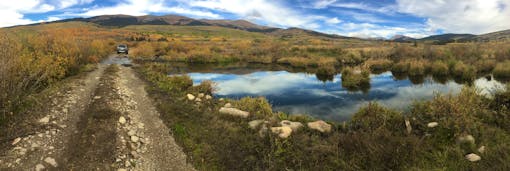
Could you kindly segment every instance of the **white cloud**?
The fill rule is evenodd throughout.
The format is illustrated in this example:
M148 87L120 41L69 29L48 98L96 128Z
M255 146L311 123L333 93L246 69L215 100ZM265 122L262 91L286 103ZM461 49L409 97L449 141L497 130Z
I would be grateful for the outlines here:
M129 0L110 7L98 7L90 9L84 13L74 14L67 14L71 15L88 17L102 15L106 15L123 14L137 16L147 15L151 13L173 13L189 15L197 17L214 18L221 18L221 16L207 11L194 10L190 8L176 7L171 7L167 6L163 0L147 0L143 1L135 0Z
M415 0L397 0L397 7L399 12L406 13L417 16L427 18L426 24L432 29L438 29L446 31L444 32L463 33L473 33L478 34L502 30L510 28L510 0L464 0L460 1L456 0L435 0L431 1Z
M336 0L320 0L316 1L314 4L313 2L313 7L319 9L325 8L332 4L336 2Z
M69 7L76 5L80 5L92 3L95 0L60 0L58 4L58 7L61 9Z
M311 29L315 29L320 26L315 23L316 20L316 16L310 15L303 15L293 9L289 8L285 5L280 4L278 3L283 1L259 0L239 0L235 1L227 0L194 0L190 1L184 1L190 6L203 8L234 14L242 18L253 21L259 21L267 24L271 26L296 27Z
M325 32L333 34L346 35L346 36L362 38L389 38L395 35L403 35L415 38L423 38L434 33L423 28L423 26L415 24L412 24L407 27L391 26L387 26L369 23L359 23L347 22L342 24L335 29L325 30Z
M8 1L0 1L0 15L2 18L0 21L0 27L4 27L22 24L30 24L36 22L29 19L24 18L24 13L41 13L53 10L54 6L47 4L42 1L38 0L17 0L16 2Z
M340 20L336 17L328 19L325 21L325 22L329 24L337 24L342 22L342 20Z

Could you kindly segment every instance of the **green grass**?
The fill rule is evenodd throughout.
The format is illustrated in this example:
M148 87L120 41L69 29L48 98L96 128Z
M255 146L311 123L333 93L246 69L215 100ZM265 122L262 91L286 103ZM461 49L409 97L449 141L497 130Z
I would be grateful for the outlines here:
M510 80L510 61L503 61L505 62L498 63L494 69L493 72L494 76L498 79L506 80Z
M433 100L413 103L406 112L386 108L376 103L370 103L362 107L354 115L352 119L344 124L333 123L333 131L327 135L305 128L292 134L288 139L281 139L271 133L261 137L258 131L249 129L247 122L253 119L263 119L269 121L269 126L277 126L279 121L286 119L304 123L315 120L308 116L277 113L271 110L271 104L263 98L252 98L248 97L237 100L228 99L225 101L213 100L198 106L184 98L186 92L196 92L195 88L191 87L182 91L169 91L158 88L158 80L150 79L152 83L150 94L155 100L165 122L172 131L178 143L182 146L196 168L202 170L375 170L504 170L510 166L510 126L509 119L510 95L507 91L499 93L492 99L477 95L475 90L469 88L463 89L459 95L436 95ZM236 107L254 114L250 119L242 119L220 114L216 111L227 102L231 102ZM475 136L476 144L457 144L457 137L467 134ZM465 153L478 153L483 160L472 164L464 158ZM411 123L412 131L407 133L405 123L406 118ZM475 150L482 145L489 149L482 154ZM428 122L438 122L439 126L432 128L427 127ZM143 72L146 78L153 74L158 72Z
M356 70L349 68L345 68L342 72L341 78L342 80L342 86L352 91L359 91L357 90L367 91L370 86L370 83L369 72L365 70Z

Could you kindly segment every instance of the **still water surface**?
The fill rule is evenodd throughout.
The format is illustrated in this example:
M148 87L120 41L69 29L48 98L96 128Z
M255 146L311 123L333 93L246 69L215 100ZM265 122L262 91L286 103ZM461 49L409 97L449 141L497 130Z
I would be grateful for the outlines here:
M377 102L387 107L400 110L407 110L410 104L417 100L425 100L432 99L436 93L447 94L458 94L464 85L451 80L437 82L430 76L411 81L408 79L396 79L391 72L385 72L378 74L371 74L370 88L363 91L356 91L348 90L341 86L341 75L339 74L332 76L326 81L322 81L314 74L276 69L258 70L253 68L244 70L239 68L217 69L209 69L205 70L201 69L180 68L181 75L183 71L193 79L194 84L198 84L205 80L213 80L216 84L216 89L215 96L231 98L237 99L248 96L256 97L261 96L266 97L273 106L273 110L280 111L292 114L307 114L318 118L330 120L341 121L349 119L360 107L371 101ZM489 93L504 87L505 85L491 78L482 77L471 83L483 93Z

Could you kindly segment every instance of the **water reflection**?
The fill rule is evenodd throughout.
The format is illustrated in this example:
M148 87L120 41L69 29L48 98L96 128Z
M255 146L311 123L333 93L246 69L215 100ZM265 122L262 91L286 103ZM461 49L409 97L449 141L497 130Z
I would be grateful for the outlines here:
M215 95L219 97L238 98L249 96L265 96L273 106L274 110L294 114L307 114L318 118L341 121L347 119L362 106L371 101L376 101L387 107L404 110L414 101L431 99L435 93L450 93L455 94L459 93L463 85L447 77L416 76L387 72L379 74L370 74L370 86L355 90L342 87L341 75L326 75L307 73L300 70L290 69L283 66L268 65L258 66L249 65L212 67L198 66L188 66L184 65L169 69L169 73L187 73L193 80L195 85L205 80L211 80L217 83L217 91ZM481 94L489 94L506 86L493 79L484 77L476 80L471 84L480 89Z

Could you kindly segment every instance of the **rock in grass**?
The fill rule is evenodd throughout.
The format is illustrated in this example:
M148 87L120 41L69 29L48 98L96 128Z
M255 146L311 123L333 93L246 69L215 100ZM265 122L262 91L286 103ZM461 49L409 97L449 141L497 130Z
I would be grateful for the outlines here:
M205 99L208 100L212 99L212 96L208 95L207 96L206 94Z
M198 96L200 98L202 98L206 95L203 93L199 93Z
M135 136L131 136L130 138L133 143L135 143L139 141L139 137Z
M195 96L191 94L187 94L188 101L189 100L191 101L195 99Z
M39 123L41 123L45 124L49 122L49 116L46 116L42 118L39 120Z
M54 167L57 167L58 165L55 159L50 157L46 157L44 160L44 161Z
M437 125L438 127L438 122L431 122L427 124L427 127L432 128L436 127Z
M126 123L126 119L122 116L120 116L118 122L122 124L125 124Z
M21 138L19 137L15 139L14 139L12 143L11 144L11 145L15 145L21 141Z
M475 138L471 135L467 134L469 135L466 135L458 137L457 141L460 143L466 143L475 144Z
M294 130L294 132L298 130L299 130L299 128L303 127L303 124L299 122L293 122L288 120L284 120L280 122L280 125L283 127L288 127L292 129L293 132Z
M234 108L225 107L221 107L219 110L220 113L226 114L234 116L238 116L243 118L247 118L249 116L249 112L244 111Z
M481 160L481 157L479 155L472 153L468 154L464 157L469 161L472 162L476 162Z
M37 164L35 167L35 171L43 171L45 168L45 166L41 164Z
M279 134L277 135L281 138L288 138L291 134L292 133L292 129L291 128L286 126L281 126L283 127L273 127L271 128L271 132L275 134Z
M256 130L260 125L261 124L265 121L263 120L254 120L249 122L248 123L250 128L254 130Z
M478 148L478 152L482 153L483 154L484 153L486 149L485 148L487 147L484 146L480 146L482 147Z
M232 107L231 103L227 103L223 106L227 108L232 108Z
M412 130L412 127L410 121L407 119L405 119L405 123L406 129L408 134L411 134Z
M306 125L311 129L313 129L323 133L327 133L331 132L331 125L325 122L326 121L319 120L314 122L310 122Z

